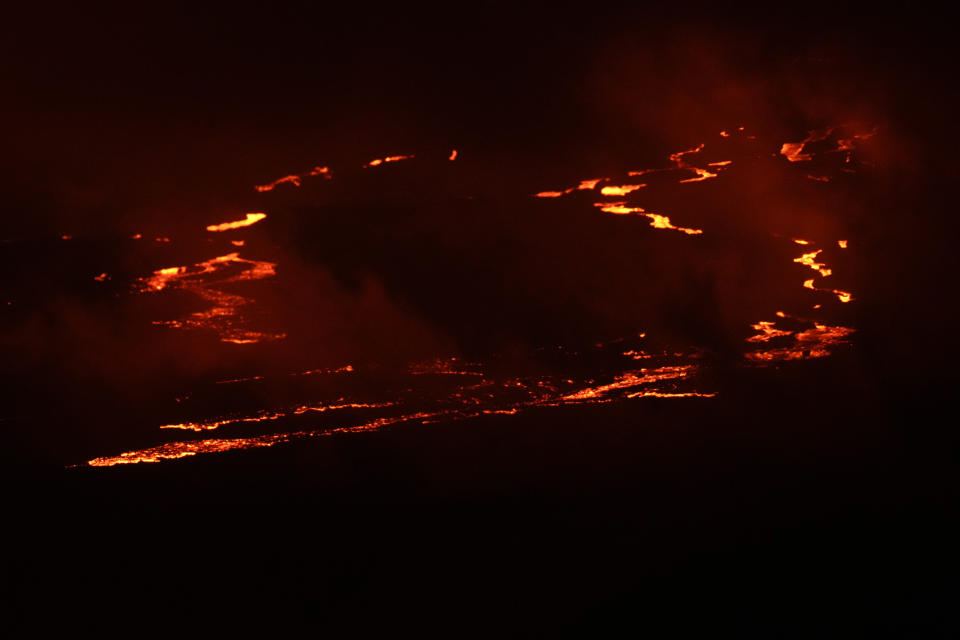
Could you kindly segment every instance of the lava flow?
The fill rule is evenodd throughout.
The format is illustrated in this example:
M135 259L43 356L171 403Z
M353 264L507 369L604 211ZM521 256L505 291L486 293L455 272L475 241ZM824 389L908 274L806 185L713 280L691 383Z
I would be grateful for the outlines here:
M284 338L284 334L274 334L253 330L244 326L246 322L239 309L252 303L250 299L223 290L223 285L272 277L275 273L276 264L264 261L249 260L240 257L238 253L230 253L189 266L178 266L159 269L150 276L139 281L138 291L155 292L176 288L191 292L213 305L208 310L194 313L182 320L154 321L155 324L176 328L207 329L216 332L222 341L238 344L244 344Z
M227 222L207 226L205 230L212 232L221 232L240 228L252 225L267 217L265 213L247 213L244 219L242 220Z
M331 179L330 169L325 166L317 166L307 172L299 174L293 174L281 177L269 183L255 186L255 190L259 192L268 192L273 190L278 186L284 184L290 184L297 187L301 187L303 179L309 177L322 176L327 179Z
M625 337L593 343L593 348L556 348L554 373L514 374L481 358L427 357L388 370L374 363L293 369L286 373L247 372L214 382L209 389L196 389L191 396L202 406L218 406L201 398L229 391L257 398L256 389L275 388L281 379L303 382L303 397L244 409L200 417L189 414L190 401L184 401L159 429L198 437L91 460L86 464L100 466L161 461L230 450L262 448L315 437L372 431L395 425L472 419L484 416L517 416L534 409L554 409L570 405L715 398L716 392L701 387L704 350L675 348L653 353L646 346L646 333L632 332ZM676 240L691 248L726 240L724 226L710 227L708 213L693 212L704 228L678 226L671 218L691 215L691 208L673 211L671 196L678 191L708 195L729 175L748 170L749 161L709 158L705 143L669 155L669 166L614 172L607 177L581 179L571 186L533 193L536 198L555 199L586 191L590 196L571 200L585 214L583 220L599 220L591 212L646 218L653 229L681 232L685 236L710 236L702 240ZM253 300L225 289L234 283L272 278L276 263L247 259L234 252L190 265L162 268L139 281L138 292L183 289L210 303L210 308L179 320L154 322L168 327L213 330L223 342L242 343L281 339L286 334L255 331L248 316ZM810 304L794 278L784 278L776 297L795 300L805 311L778 311L750 325L754 333L745 339L741 362L752 367L823 358L849 342L854 330L830 318L836 305ZM873 134L840 135L837 127L809 134L802 142L779 144L780 154L765 154L762 161L782 167L818 159L818 153L853 153L856 141ZM828 242L792 237L785 232L766 235L789 260L823 278L842 279L827 262L835 248L847 250L847 238ZM309 172L287 176L255 188L263 193L283 184L299 186L307 176L331 178L328 167L317 167ZM265 213L248 213L244 219L209 225L207 231L219 232L248 227L267 217ZM411 154L381 157L362 165L364 169L388 165L416 157ZM831 292L843 303L854 300L850 292L815 287L812 277L803 282L804 289ZM737 136L724 131L718 144L725 152L753 136ZM230 432L234 437L202 440L199 435L213 430ZM784 237L805 248L799 257L782 247ZM639 242L659 242L649 234L635 236ZM644 202L657 202L658 213L648 212ZM651 244L636 247L654 255ZM704 160L698 167L691 162L692 156ZM445 160L457 161L456 149ZM630 177L649 175L642 183ZM707 181L711 183L701 187L686 186ZM372 382L383 374L383 384Z

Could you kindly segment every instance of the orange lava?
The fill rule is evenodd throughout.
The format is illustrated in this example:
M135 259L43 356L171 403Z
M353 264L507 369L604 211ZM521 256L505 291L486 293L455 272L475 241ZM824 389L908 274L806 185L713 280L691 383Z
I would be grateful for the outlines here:
M267 334L245 328L239 309L249 304L251 300L236 294L226 292L220 288L224 284L272 277L275 273L276 264L264 261L248 260L240 257L238 253L231 253L189 266L178 266L159 269L149 277L137 282L140 291L161 291L168 288L180 288L191 292L212 304L207 311L194 313L182 320L158 321L154 323L177 328L206 329L215 331L223 342L238 344L250 344L266 339L275 340L284 338L285 334Z
M636 184L638 185L605 186L601 188L601 194L607 196L624 196L647 185L642 184Z
M297 187L301 186L303 179L307 177L322 176L327 179L331 179L330 171L328 167L324 166L317 166L309 171L301 174L293 174L284 176L264 185L256 185L255 188L258 192L266 192L271 191L281 184L291 184Z
M678 181L682 183L698 182L717 177L718 174L714 173L702 168L697 167L689 163L685 160L685 156L702 151L706 144L701 144L697 147L674 153L669 156L670 160L675 164L677 169L682 169L692 171L698 175L696 177ZM709 166L725 166L732 161L725 161L721 163L714 163Z
M288 438L286 435L270 435L251 438L229 439L213 439L183 442L173 442L151 448L123 453L117 456L96 458L87 462L88 466L103 467L125 464L150 463L193 456L202 453L220 452L238 449L247 449L269 447Z
M745 354L747 359L756 362L813 359L826 357L831 354L831 349L845 342L847 337L855 331L847 327L835 326L830 326L814 322L814 327L798 333L786 332L786 335L794 335L794 344L780 348L757 351Z
M781 145L780 153L790 162L805 162L813 159L813 154L805 150L807 144L826 140L841 127L829 127L824 129L809 132L806 138L799 142L788 142ZM850 137L838 139L836 148L827 152L847 152L845 160L848 164L851 160L849 152L855 149L855 141L868 139L877 133L875 128L870 132L863 134L854 134ZM820 181L829 181L828 177L813 176L808 174L808 178Z
M749 342L766 342L774 338L779 337L792 335L794 333L790 331L781 330L774 328L775 322L767 321L761 321L750 326L760 333L746 339Z
M825 291L836 295L839 301L843 303L849 303L854 299L852 293L836 289L818 288L814 286L814 279L810 279L803 282L803 286L806 288L817 291Z
M247 213L243 220L227 222L207 226L205 230L212 232L221 232L249 226L254 224L267 217L265 213L256 212L252 213Z
M391 163L413 158L416 157L412 154L410 155L403 155L389 156L372 160L365 165L364 168L374 167L386 163Z
M800 257L794 259L794 262L805 265L818 272L824 277L830 276L832 274L832 270L826 267L825 263L819 263L815 260L822 250L816 250L816 251L801 255Z
M651 370L643 369L639 371L629 372L617 377L614 381L608 384L590 387L563 396L561 400L568 402L575 401L595 400L605 397L610 391L626 389L663 380L687 378L693 368L690 364L681 366L669 366Z
M695 235L702 234L704 230L690 228L678 227L672 224L669 217L660 214L650 213L639 207L630 207L621 202L619 203L595 203L595 206L600 207L601 211L618 215L632 214L636 214L645 216L651 220L650 226L659 229L664 229L675 230L690 235Z
M412 364L409 372L415 375L432 374L455 375L469 375L482 376L481 372L477 370L478 365L475 363L460 362L458 358L455 357L447 359L440 359Z
M804 153L804 149L807 144L813 142L818 142L826 139L834 130L833 126L825 129L817 131L811 131L805 139L799 142L791 143L782 143L780 153L790 162L800 162L812 160L812 155L808 153Z
M455 149L453 149L448 159L451 162L456 160L458 155L458 151Z

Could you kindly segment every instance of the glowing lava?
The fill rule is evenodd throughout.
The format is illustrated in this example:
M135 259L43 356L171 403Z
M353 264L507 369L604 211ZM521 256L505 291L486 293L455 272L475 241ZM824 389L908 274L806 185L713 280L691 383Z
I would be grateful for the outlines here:
M816 250L816 251L804 254L799 257L794 259L794 262L805 265L818 272L824 277L830 276L832 274L832 270L826 267L825 263L819 263L815 260L822 250Z
M601 194L607 196L624 196L647 185L642 184L635 185L607 186L601 188Z
M639 207L630 207L622 203L595 203L595 206L600 207L603 212L619 215L632 214L636 214L644 216L651 220L650 226L659 229L675 230L690 235L695 235L702 234L704 230L690 228L678 227L672 224L669 217L660 214L650 213Z
M330 171L328 167L324 166L317 166L309 171L301 174L293 174L281 177L267 184L254 186L258 192L266 192L271 191L281 184L292 184L293 186L300 187L303 179L307 177L322 176L327 179L331 179Z
M695 153L701 152L706 145L700 144L698 147L671 154L669 159L680 169L692 171L698 175L696 177L678 181L682 183L698 182L717 177L718 174L709 171L695 166L689 163L685 160L685 156ZM725 161L721 163L714 163L710 166L727 166L731 161Z
M782 347L751 352L746 354L747 359L756 362L813 359L829 356L833 348L846 342L846 338L855 331L846 327L815 323L812 328L799 332L785 331L773 329L773 322L761 322L753 326L761 330L761 334L747 339L752 342L765 342L775 337L793 336L792 344Z
M254 224L267 217L265 213L255 212L257 213L247 213L245 218L241 220L206 226L206 230L212 232L221 232L249 226Z
M561 399L566 402L577 401L596 400L601 399L608 395L611 391L622 390L653 383L658 381L685 378L690 374L692 367L691 365L658 368L653 370L643 369L639 371L628 372L615 378L613 382L603 385L589 387L570 394L564 395Z
M412 153L411 155L405 155L389 156L372 160L363 166L366 168L375 167L385 163L391 163L414 158L415 157Z
M177 328L208 329L218 333L222 341L238 344L254 343L266 339L282 339L284 334L269 334L244 328L244 320L238 310L252 302L248 298L222 290L221 285L243 281L264 279L275 275L275 264L263 261L248 260L240 257L238 253L231 253L189 266L169 267L157 270L150 277L139 280L139 291L161 291L168 288L179 288L192 292L212 304L211 309L195 313L183 320L157 321L153 323Z

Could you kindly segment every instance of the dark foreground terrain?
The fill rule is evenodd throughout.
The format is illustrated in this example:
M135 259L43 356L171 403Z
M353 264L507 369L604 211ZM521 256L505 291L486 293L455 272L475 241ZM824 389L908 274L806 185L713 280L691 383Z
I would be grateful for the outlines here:
M10 478L9 530L15 531L7 561L12 586L6 623L26 635L52 630L116 633L153 629L363 635L411 630L427 635L531 637L606 635L745 635L749 637L951 637L956 628L956 484L951 467L955 453L939 438L938 417L924 410L923 398L937 388L905 389L895 395L846 384L845 363L787 365L773 380L740 370L725 377L720 399L669 405L669 400L646 399L609 406L548 409L527 414L324 439L311 444L143 467L75 470Z

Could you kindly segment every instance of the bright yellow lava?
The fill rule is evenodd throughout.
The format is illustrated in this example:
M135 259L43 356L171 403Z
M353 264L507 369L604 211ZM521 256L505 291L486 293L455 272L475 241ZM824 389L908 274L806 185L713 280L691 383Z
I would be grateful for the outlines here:
M690 228L678 227L672 224L668 216L646 212L642 207L631 207L622 202L618 203L594 203L604 212L619 215L632 214L636 214L645 216L651 220L650 226L659 229L675 230L690 235L695 235L702 234L704 230Z
M607 196L624 196L645 186L644 184L637 184L635 185L628 185L616 186L612 185L601 187L601 194Z
M205 230L212 232L221 232L240 228L252 225L267 217L265 213L255 212L253 213L247 213L245 218L242 220L227 222L207 226Z
M799 257L794 259L794 262L802 264L820 273L821 276L826 277L832 275L832 270L826 267L825 263L819 263L815 260L822 250L816 250L816 251L804 254Z

